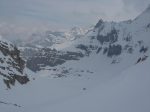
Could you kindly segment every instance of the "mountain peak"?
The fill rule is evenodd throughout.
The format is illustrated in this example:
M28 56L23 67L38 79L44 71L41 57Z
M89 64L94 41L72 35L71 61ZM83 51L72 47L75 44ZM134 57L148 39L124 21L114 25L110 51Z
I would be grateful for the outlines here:
M95 28L97 28L102 25L103 21L101 18L95 26Z
M82 29L79 27L74 27L70 30L73 32L80 32Z

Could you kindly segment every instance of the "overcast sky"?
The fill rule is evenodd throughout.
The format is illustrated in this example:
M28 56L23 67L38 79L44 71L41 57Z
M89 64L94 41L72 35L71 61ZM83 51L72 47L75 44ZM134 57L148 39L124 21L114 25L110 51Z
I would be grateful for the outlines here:
M12 25L11 27L16 27L17 25L26 26L34 26L42 28L49 26L52 28L57 29L69 28L75 26L88 26L96 24L99 19L101 18L105 20L112 21L119 21L123 20L132 19L136 17L139 14L150 4L150 0L0 0L0 28L5 25L6 27L8 23ZM26 29L21 28L18 30L24 30Z
M145 9L150 2L149 0L0 0L0 17L1 21L16 22L41 22L51 24L54 26L56 25L62 27L77 25L82 25L95 24L98 20L98 19L102 18L106 20L112 20L116 21L129 19L130 18L134 18L138 14Z

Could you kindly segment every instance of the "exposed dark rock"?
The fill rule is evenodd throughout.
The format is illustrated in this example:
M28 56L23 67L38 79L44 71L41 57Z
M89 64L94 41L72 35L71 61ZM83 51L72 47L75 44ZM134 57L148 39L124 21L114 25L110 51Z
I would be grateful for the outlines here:
M1 57L0 58L0 76L1 74L4 78L3 80L7 87L10 88L11 88L11 85L15 85L16 80L17 81L21 84L24 84L28 82L29 80L26 74L25 76L23 73L25 66L25 62L20 56L20 52L16 47L11 44L4 41L4 43L1 39L0 42L0 52L1 52L3 56ZM8 57L5 57L6 56Z
M104 54L106 54L108 52L108 48L106 48L108 47L104 48L103 53Z
M147 28L150 28L150 24L149 25L148 23Z
M96 53L98 54L102 49L102 47L99 47Z
M97 49L98 47L99 46L87 45L79 44L76 48L80 49L84 51L85 51L85 56L89 56L92 51Z
M88 89L84 88L83 88L84 91Z
M137 44L142 45L143 44L143 40L141 40L137 42L139 43Z
M144 53L149 49L146 47L142 46L140 50L140 53Z
M68 60L78 60L82 57L85 56L80 52L68 52L70 51L66 52L58 51L54 49L47 48L43 48L41 49L35 50L33 51L32 49L33 54L28 57L29 56L26 56L27 60L27 67L33 71L35 71L33 72L39 71L43 68L47 66L51 66L52 67L63 64L64 63ZM29 49L28 49L29 51L31 50Z
M89 46L86 46L81 44L76 47L77 48L78 48L85 51L88 56L90 53L90 51L88 47Z
M109 57L116 56L120 55L122 51L122 49L121 45L109 45L108 52L107 56Z
M115 59L110 63L113 64L119 63L119 61Z
M145 61L148 57L149 56L144 56L141 60L141 61Z
M14 75L14 79L15 79L21 84L26 84L29 80L30 79L26 76Z
M136 64L140 63L140 62L144 61L149 57L147 56L142 56L144 57L140 57L137 61Z
M130 42L132 39L132 37L129 33L128 36L125 38L124 39L125 41Z
M125 45L124 50L125 50L129 53L132 54L134 50L132 46L128 45Z
M103 23L103 20L101 18L99 21L95 26L95 28L99 28Z
M17 107L22 107L20 105L12 103L4 102L5 101L0 101L0 104L9 105L11 105Z
M106 42L110 43L111 44L117 41L118 39L118 31L116 29L112 29L110 33L109 33L105 36L99 34L97 37L97 40L102 44Z

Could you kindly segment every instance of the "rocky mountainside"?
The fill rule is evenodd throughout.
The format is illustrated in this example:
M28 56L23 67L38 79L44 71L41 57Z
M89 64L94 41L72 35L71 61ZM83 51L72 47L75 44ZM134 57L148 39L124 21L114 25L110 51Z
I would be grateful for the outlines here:
M27 67L31 69L33 71L38 71L46 69L47 66L51 67L55 67L56 66L61 65L69 60L79 60L84 57L88 57L92 55L98 55L96 56L102 55L106 56L111 61L108 63L114 64L126 62L126 61L131 63L129 64L132 65L139 62L140 60L144 60L148 58L149 54L150 40L149 36L150 34L150 8L148 7L145 11L136 18L133 20L123 21L118 23L116 22L106 22L102 20L99 20L99 21L92 30L83 33L81 32L83 31L76 28L71 30L70 33L51 32L47 32L45 37L39 39L41 39L42 40L35 41L36 45L32 41L32 46L27 44L25 46L21 47L20 48L22 52L22 56L27 60ZM72 35L71 34L75 36L69 36L67 35ZM104 60L100 58L99 58L99 60Z
M9 42L5 40L0 37L0 78L1 76L0 80L1 80L5 83L8 88L12 87L11 86L11 85L15 85L16 80L17 81L21 84L26 84L29 80L27 76L24 72L25 65L25 61L20 57L20 51L14 46Z
M82 29L77 27L75 27L70 30L65 32L55 31L56 32L51 31L47 31L41 34L33 34L30 40L30 41L23 42L19 47L22 52L22 57L27 60L27 67L31 69L33 71L39 71L43 68L47 66L56 66L62 64L68 60L80 60L78 59L84 56L81 52L76 52L69 50L62 50L69 47L70 47L71 43L74 43L74 41L78 40L78 39L83 37L87 31L87 30Z

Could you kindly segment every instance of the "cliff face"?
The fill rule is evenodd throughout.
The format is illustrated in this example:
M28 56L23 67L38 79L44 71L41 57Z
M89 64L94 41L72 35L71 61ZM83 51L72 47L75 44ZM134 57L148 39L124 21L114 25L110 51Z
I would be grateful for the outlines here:
M11 88L11 85L15 85L16 80L17 81L21 84L26 84L29 80L26 74L24 74L25 62L20 56L20 51L14 46L9 42L1 38L0 39L0 76L1 78L8 88Z

